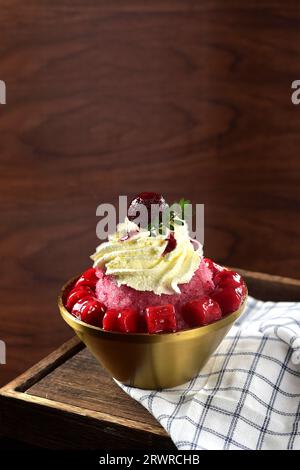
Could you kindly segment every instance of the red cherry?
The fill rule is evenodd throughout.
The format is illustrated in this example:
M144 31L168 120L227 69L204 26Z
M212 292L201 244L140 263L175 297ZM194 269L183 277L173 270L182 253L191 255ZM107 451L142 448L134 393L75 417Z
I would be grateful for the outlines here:
M99 327L102 327L102 323L106 308L104 305L95 298L94 299L88 300L86 304L86 305L81 307L81 321L82 321L91 325Z
M161 194L153 192L142 192L132 200L128 210L128 216L129 220L133 220L138 217L141 210L141 206L145 206L147 210L148 216L147 220L143 222L142 226L147 227L151 222L151 206L153 205L157 206L157 210L153 214L155 219L159 218L160 223L162 219L161 213L166 209L167 205L165 200Z
M163 256L172 251L176 248L177 244L177 242L176 240L173 232L171 232L167 238L168 242L165 249L163 253Z
M81 286L86 285L84 286L89 286L90 288L95 289L96 284L98 280L98 278L96 275L95 270L94 268L90 268L84 272L78 280L75 285L75 287Z
M214 270L214 263L211 259L207 258L203 258L203 261L208 268L213 272Z
M219 304L208 296L204 295L198 299L189 302L183 306L182 311L182 316L186 323L191 327L206 325L218 320L221 318L222 314Z
M119 331L118 322L118 317L119 313L118 310L114 309L108 309L105 314L103 318L103 329L107 331Z
M213 275L213 279L216 274L223 271L224 269L224 268L211 260L212 259L207 258L203 258L203 261L206 265L211 271Z
M95 298L93 297L86 297L88 298L81 299L75 304L72 310L72 314L82 321L86 323L90 324L94 326L102 327L102 322L104 314L106 309L104 305Z
M242 284L238 287L236 289L237 293L241 296L241 300L244 301L246 297L247 293L247 289L245 284L244 283Z
M74 316L78 319L81 320L81 309L86 305L89 300L93 300L95 298L92 296L88 297L87 297L79 299L74 305L71 312L73 316Z
M218 287L211 295L212 298L218 302L221 308L223 316L235 311L239 308L243 299L242 295L242 291L241 287L236 288L230 287Z
M118 327L120 332L127 333L136 333L139 331L140 323L140 316L139 314L135 309L131 308L127 308L120 311L119 310L118 319Z
M154 333L175 332L177 328L176 321L175 310L173 305L167 304L168 305L147 307L145 311L146 323L147 321L148 332L153 334Z
M148 332L146 318L144 312L142 312L139 316L139 324L138 331L141 333L146 333Z
M103 320L103 329L107 331L112 331L126 333L136 333L145 331L145 326L143 325L142 318L138 311L133 308L126 308L121 310L117 309L109 309L105 314Z
M93 296L94 294L93 290L88 286L79 286L72 289L70 293L68 295L67 300L65 305L68 310L71 311L73 307L78 300L86 297Z
M236 272L229 270L224 270L222 271L217 273L214 278L214 282L217 287L238 287L244 284L244 282L241 276Z

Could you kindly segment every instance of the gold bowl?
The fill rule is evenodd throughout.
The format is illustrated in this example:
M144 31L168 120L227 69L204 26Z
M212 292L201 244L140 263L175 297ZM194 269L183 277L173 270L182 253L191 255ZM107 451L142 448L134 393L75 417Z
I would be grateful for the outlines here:
M157 389L174 387L188 381L197 375L211 355L216 349L232 325L243 311L246 299L239 309L218 321L208 325L178 332L161 334L148 334L144 333L132 334L105 331L101 328L90 325L80 321L70 314L64 306L65 297L78 278L71 280L64 286L58 299L58 304L61 315L66 322L75 332L95 357L113 377L124 384L145 389Z

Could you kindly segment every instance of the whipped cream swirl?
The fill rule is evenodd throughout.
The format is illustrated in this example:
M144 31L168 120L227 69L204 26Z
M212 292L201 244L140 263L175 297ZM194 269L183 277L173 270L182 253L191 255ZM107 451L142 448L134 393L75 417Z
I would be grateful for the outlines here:
M116 233L109 237L108 241L103 243L98 246L95 253L91 257L94 262L94 267L105 268L106 275L113 275L118 285L127 285L139 291L151 291L157 294L173 294L180 293L180 285L189 282L198 268L203 254L202 244L195 245L191 242L186 221L179 225L175 225L173 235L176 241L171 251L166 250L169 241L170 231L163 235L150 236L150 232L144 229L140 229L136 224L126 219L124 223L118 225Z

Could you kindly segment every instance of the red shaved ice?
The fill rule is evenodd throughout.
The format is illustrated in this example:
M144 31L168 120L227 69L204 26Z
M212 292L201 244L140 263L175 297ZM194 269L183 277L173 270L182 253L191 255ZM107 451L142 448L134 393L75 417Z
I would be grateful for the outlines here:
M211 271L205 262L201 261L200 265L192 278L188 283L179 285L181 293L172 295L164 294L159 295L148 291L138 291L125 285L118 286L114 277L110 275L106 275L104 271L100 269L96 269L96 274L99 279L96 285L96 296L99 301L106 305L107 309L117 309L134 308L142 312L148 307L153 306L158 306L168 304L173 304L178 314L181 310L182 305L203 295L211 293L214 288ZM180 330L186 326L180 316L177 316L178 326Z

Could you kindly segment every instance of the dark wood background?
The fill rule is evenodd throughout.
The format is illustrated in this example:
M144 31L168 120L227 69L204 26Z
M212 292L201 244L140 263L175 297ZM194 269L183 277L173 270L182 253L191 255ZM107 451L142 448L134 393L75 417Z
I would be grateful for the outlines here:
M300 138L300 108L291 104L291 81L300 78L300 7L297 1L167 0L87 0L0 0L0 78L7 84L7 104L0 106L0 204L1 214L0 237L1 260L0 279L0 338L7 342L7 365L0 367L0 384L5 382L42 357L72 334L58 317L56 296L63 282L89 265L89 256L97 244L95 207L102 202L114 202L119 194L133 194L143 190L160 191L171 199L183 196L205 205L206 226L205 235L205 253L223 263L249 269L299 278Z

